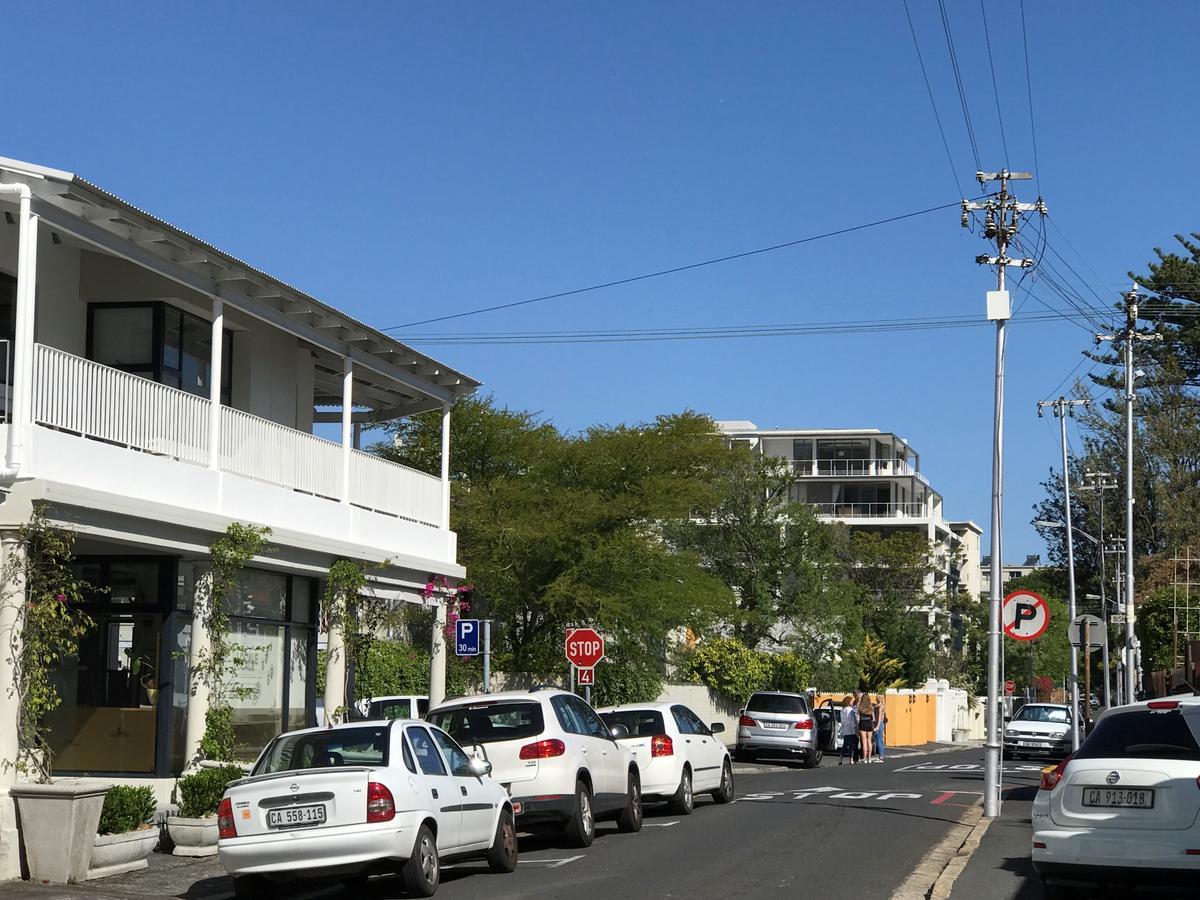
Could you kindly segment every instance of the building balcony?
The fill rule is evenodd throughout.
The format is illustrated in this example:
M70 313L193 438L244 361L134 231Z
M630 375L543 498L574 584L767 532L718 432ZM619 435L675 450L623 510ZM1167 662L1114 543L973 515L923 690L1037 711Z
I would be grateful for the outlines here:
M924 519L929 517L928 504L920 502L837 502L833 503L809 503L819 516L837 519Z
M445 527L444 484L439 478L223 405L214 429L210 400L43 345L34 344L29 465L21 478L43 479L55 486L46 491L48 498L142 516L169 515L196 523L200 512L272 526L273 530L303 534L334 549L333 542L380 549L381 559L389 548L402 547L420 557L453 559L454 535ZM210 439L217 434L216 453Z
M915 477L924 484L929 484L923 475L905 460L873 459L793 459L791 463L794 474L799 477L821 477L844 478L875 477Z

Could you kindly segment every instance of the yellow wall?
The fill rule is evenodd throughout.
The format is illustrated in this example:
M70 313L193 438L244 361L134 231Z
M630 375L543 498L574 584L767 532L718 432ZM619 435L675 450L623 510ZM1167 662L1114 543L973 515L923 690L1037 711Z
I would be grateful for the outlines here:
M885 744L890 747L919 746L936 741L936 696L932 694L888 694L885 701L887 721L885 732ZM846 694L823 694L817 693L815 702L818 706L826 700L832 700L835 707L839 708ZM873 695L873 699L877 699L878 695Z

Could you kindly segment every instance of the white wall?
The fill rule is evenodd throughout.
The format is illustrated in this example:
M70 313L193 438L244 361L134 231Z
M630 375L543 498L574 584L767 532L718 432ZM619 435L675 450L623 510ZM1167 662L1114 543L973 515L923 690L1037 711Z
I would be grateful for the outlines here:
M737 705L729 701L702 685L686 684L664 684L662 690L656 702L674 702L687 706L707 725L718 722L725 724L725 731L717 736L730 746L736 744L737 726L740 710Z

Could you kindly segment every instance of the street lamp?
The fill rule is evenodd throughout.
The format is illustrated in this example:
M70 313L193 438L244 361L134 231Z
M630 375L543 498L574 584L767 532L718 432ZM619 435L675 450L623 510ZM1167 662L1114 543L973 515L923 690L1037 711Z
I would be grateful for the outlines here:
M1048 528L1055 528L1062 529L1066 527L1064 523L1060 521L1044 520L1033 520L1032 525ZM1083 531L1079 528L1073 525L1072 528L1072 533L1083 537L1095 544L1099 546L1099 540L1091 535Z

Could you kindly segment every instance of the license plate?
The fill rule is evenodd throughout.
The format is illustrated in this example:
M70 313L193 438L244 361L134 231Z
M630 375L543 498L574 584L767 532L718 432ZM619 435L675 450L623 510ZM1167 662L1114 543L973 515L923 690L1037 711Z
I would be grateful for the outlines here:
M287 828L316 826L326 823L326 807L322 804L313 805L289 807L269 810L267 822L269 828Z
M1154 790L1148 789L1083 788L1083 806L1088 807L1119 808L1133 808L1152 809L1154 804Z
M764 728L775 729L784 729L788 728L788 723L776 722L762 722L760 723Z

